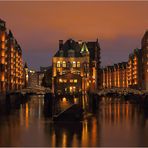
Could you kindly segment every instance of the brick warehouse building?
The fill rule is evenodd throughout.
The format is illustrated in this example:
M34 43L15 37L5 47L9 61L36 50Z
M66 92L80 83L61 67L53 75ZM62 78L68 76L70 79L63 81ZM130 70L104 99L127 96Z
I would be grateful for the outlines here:
M148 31L146 31L142 39L141 44L141 49L135 48L131 54L129 54L128 62L124 62L116 64L115 64L112 66L106 66L106 67L102 69L102 76L103 80L102 87L105 88L116 88L114 87L123 88L130 88L137 89L148 90Z
M6 91L10 91L17 90L21 89L23 85L23 69L22 54L22 50L20 46L14 37L11 31L8 32L6 27L6 23L2 20L0 18L0 93L5 93Z

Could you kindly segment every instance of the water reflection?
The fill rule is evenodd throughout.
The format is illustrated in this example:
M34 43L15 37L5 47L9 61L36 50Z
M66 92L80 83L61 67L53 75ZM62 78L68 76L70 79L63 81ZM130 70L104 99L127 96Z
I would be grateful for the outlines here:
M89 103L94 101L88 99L87 96L80 98L82 99L76 98L72 100L60 100L59 104L60 108L66 107L70 104L75 103L80 103L85 110L91 112L89 116L81 122L63 122L53 123L51 119L44 116L44 111L45 103L43 98L41 97L34 96L30 101L25 104L21 105L19 109L13 112L8 116L0 116L0 146L51 146L55 147L60 146L73 146L77 147L84 146L82 147L91 146L148 146L148 111L141 109L141 107L135 104L131 104L130 102L126 102L119 98L114 98L106 97L102 98L100 102L95 104L95 113L91 111L93 106Z

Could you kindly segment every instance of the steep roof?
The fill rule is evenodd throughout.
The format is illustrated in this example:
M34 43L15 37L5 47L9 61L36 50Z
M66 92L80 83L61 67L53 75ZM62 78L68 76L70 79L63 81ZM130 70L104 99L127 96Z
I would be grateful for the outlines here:
M63 56L64 57L68 57L68 53L71 52L73 52L75 57L81 57L80 50L81 49L79 44L78 43L78 42L73 41L75 40L69 39L63 44L62 49L58 50L56 54L55 53L55 57L58 57Z
M90 55L90 59L95 60L95 51L96 47L98 49L100 49L100 46L98 42L98 38L96 41L88 42L86 44L89 50Z
M82 42L80 45L80 43L73 40L73 39L69 39L62 45L61 49L58 50L54 56L56 57L60 57L60 56L64 57L68 57L68 53L71 52L75 53L74 54L74 57L80 57L82 56L81 52L82 54L82 51L89 51L90 56L91 60L94 60L95 58L95 52L96 48L100 48L98 41L98 38L96 41L90 42Z

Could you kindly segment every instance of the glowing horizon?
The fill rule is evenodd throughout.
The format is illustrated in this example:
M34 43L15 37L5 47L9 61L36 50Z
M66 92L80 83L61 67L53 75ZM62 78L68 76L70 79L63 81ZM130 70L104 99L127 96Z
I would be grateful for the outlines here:
M124 61L127 61L129 53L135 48L140 48L141 39L148 25L147 15L148 13L148 2L127 2L129 1L121 2L103 2L99 1L91 2L53 2L49 1L39 2L0 2L0 18L6 21L7 28L11 29L15 37L18 41L23 51L24 62L26 60L30 68L39 69L40 66L47 66L51 65L51 59L54 54L58 49L58 41L61 39L65 41L69 38L73 38L75 40L82 40L86 41L99 39L101 50L101 57L102 65L106 65Z

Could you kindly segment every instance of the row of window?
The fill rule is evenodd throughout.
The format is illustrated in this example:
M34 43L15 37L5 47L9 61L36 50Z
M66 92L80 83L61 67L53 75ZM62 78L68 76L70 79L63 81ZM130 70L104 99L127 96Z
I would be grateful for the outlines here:
M60 83L67 83L67 79L61 79L60 77L59 82ZM69 82L72 83L77 83L79 81L76 79L70 79Z
M71 67L80 67L81 65L79 61L78 62L74 61L72 63L68 62L66 64L66 61L61 61L63 62L59 61L56 63L56 65L59 69L59 67L65 67L63 68L68 67L71 65L73 66Z

